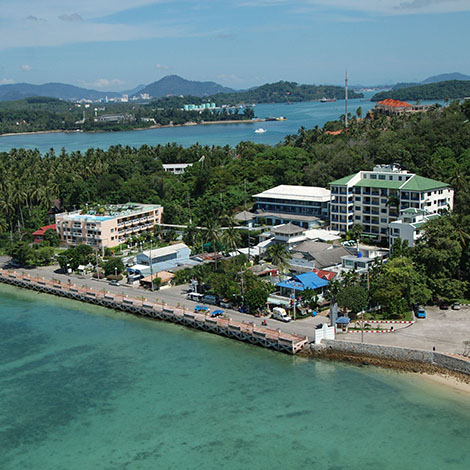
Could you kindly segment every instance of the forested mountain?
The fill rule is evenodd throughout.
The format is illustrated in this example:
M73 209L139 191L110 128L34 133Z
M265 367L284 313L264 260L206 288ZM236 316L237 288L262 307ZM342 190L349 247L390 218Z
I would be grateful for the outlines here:
M216 103L225 104L248 103L265 103L288 102L296 102L318 100L324 97L329 98L344 99L345 95L345 91L343 87L330 85L313 85L299 84L295 82L280 81L275 83L268 83L258 87L253 88L244 92L218 94L211 97ZM363 93L357 93L350 89L349 94L349 98L359 98L363 97Z
M452 73L446 73L434 76L429 77L419 83L421 84L438 83L438 82L454 80L470 80L470 76L456 72Z
M107 96L109 97L120 96L120 93L112 92L101 92L94 90L82 88L71 85L60 83L48 83L40 85L35 85L24 83L12 84L0 85L0 101L18 100L34 96L41 96L50 97L67 100L76 100L87 99L96 100L103 99Z
M461 81L454 80L450 81L447 81L403 88L386 92L381 92L374 95L371 99L373 101L380 101L388 98L406 101L427 100L457 99L470 96L470 81Z
M177 75L168 75L159 80L148 85L142 89L139 93L147 93L151 96L157 98L169 95L183 95L204 96L213 95L217 93L231 93L236 91L211 81L204 82L187 80Z

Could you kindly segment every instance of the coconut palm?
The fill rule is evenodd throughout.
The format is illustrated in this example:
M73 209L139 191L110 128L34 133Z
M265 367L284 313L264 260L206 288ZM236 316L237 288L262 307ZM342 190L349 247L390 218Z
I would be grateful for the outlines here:
M276 243L272 245L268 248L268 256L273 263L273 264L277 266L280 280L282 280L282 272L288 265L289 261L292 257L291 253L286 249L285 245Z

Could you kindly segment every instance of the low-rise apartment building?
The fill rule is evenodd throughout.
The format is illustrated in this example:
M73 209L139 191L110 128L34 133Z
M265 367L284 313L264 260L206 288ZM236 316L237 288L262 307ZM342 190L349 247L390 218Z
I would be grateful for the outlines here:
M351 229L353 225L360 224L363 228L363 232L381 238L386 238L389 233L389 224L398 218L400 210L411 208L425 210L430 214L441 214L452 209L454 192L448 184L413 174L394 165L378 165L371 171L361 171L330 183L331 194L330 215L330 225L332 230L337 230L344 233Z
M56 214L56 229L59 234L62 243L71 246L86 244L99 249L111 248L125 242L130 237L151 230L155 225L162 222L163 207L158 205L128 203L123 205L111 205L99 208L102 210L81 210Z
M413 247L418 239L424 234L423 227L425 223L434 218L439 217L439 214L428 214L425 210L412 208L409 208L402 211L399 218L389 224L389 246L392 247L395 240L399 238L403 241L407 240L408 246Z

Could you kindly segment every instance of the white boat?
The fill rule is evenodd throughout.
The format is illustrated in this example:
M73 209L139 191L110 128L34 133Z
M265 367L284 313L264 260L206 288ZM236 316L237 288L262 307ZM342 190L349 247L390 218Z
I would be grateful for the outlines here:
M254 131L254 132L258 134L262 134L267 132L267 130L263 128L259 128Z

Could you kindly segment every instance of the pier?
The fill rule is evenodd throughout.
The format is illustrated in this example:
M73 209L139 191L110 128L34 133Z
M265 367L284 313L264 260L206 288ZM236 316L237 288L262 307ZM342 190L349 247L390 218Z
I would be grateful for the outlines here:
M294 355L308 345L308 337L285 333L278 329L261 327L248 322L238 322L228 318L214 318L209 315L193 312L184 308L171 306L167 304L147 300L143 297L137 298L125 295L113 294L105 289L99 290L78 286L70 282L66 283L33 276L15 271L0 269L0 282L49 294L55 295L114 309L149 318L168 321L212 333Z

